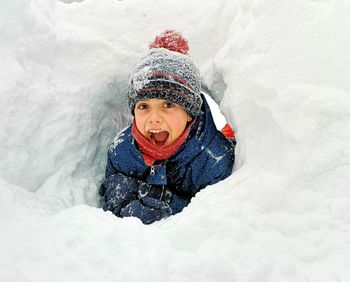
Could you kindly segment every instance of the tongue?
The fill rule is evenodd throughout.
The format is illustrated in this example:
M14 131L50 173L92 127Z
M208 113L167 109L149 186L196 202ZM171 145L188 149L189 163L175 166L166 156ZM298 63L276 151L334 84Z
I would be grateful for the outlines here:
M155 140L157 144L159 144L163 145L166 141L168 137L169 133L166 131L161 131L163 132L155 133L153 134L154 140Z

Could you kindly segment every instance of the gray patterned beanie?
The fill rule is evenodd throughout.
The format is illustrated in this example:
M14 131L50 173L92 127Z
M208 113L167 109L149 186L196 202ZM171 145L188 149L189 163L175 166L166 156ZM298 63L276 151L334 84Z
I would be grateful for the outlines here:
M128 103L133 115L135 105L139 100L156 98L170 101L176 103L181 106L191 115L195 117L199 114L202 103L200 92L201 88L199 71L194 64L188 54L188 45L187 40L183 38L181 34L172 30L167 30L155 38L154 42L150 44L150 50L146 56L142 57L136 66L130 78L128 93Z

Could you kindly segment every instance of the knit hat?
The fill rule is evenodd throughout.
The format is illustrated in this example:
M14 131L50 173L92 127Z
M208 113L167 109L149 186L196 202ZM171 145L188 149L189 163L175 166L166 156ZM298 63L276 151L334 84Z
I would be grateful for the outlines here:
M167 30L156 37L154 41L149 45L150 50L138 63L133 72L130 79L128 93L128 103L133 115L135 105L139 100L156 98L171 101L181 106L191 115L195 117L199 114L202 103L200 92L201 87L199 71L188 54L189 50L187 40L179 33L173 30Z

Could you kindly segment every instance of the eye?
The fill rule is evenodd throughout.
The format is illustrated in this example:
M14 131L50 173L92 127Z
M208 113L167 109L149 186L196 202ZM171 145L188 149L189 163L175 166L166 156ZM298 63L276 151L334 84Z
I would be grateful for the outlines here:
M164 102L163 106L166 108L171 108L175 107L175 103L174 103L170 101L165 101L167 102Z
M140 103L136 105L136 108L140 110L143 110L148 109L148 105L145 103Z

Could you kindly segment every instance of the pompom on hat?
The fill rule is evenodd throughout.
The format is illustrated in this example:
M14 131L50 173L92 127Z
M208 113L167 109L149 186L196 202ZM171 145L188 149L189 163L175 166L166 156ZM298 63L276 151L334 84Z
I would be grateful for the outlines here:
M178 32L173 30L167 30L155 37L155 39L149 46L150 50L147 55L141 58L131 75L129 84L128 95L128 103L133 115L135 105L139 100L156 98L170 101L178 104L184 108L189 114L195 117L199 114L202 103L200 92L201 87L199 71L188 54L189 49L187 40Z

